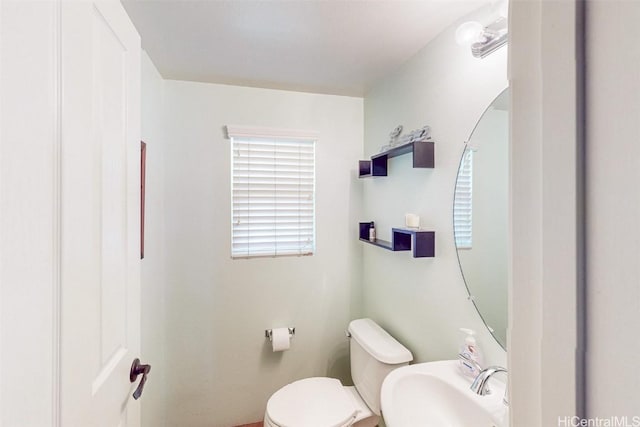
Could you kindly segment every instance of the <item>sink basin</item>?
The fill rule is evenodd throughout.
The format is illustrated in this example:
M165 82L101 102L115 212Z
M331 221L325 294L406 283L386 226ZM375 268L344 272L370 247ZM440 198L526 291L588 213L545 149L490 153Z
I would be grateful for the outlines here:
M508 427L508 408L502 401L504 393L504 384L494 378L489 381L490 395L480 396L469 390L472 380L459 372L457 359L409 365L392 371L384 381L381 392L381 404L383 416L387 427Z

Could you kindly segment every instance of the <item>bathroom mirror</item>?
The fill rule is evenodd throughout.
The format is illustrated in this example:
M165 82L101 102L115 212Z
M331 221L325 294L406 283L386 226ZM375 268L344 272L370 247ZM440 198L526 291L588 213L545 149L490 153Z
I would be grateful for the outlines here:
M506 349L507 305L508 219L508 189L509 167L508 161L509 125L509 89L505 89L491 104L481 116L464 147L459 166L455 187L453 212L454 236L460 268L470 298L487 326L501 346Z

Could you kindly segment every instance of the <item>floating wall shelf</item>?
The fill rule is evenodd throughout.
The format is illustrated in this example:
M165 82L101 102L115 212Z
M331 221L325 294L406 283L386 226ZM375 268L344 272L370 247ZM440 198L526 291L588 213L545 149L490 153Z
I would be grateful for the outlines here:
M369 240L369 231L371 227L371 222L361 222L359 225L359 239L364 242L392 251L406 251L413 250L413 258L424 257L435 257L435 232L415 229L397 228L392 228L392 241L390 242L381 239Z
M434 141L424 141L422 142L413 142L396 147L384 152L373 155L370 160L361 160L359 163L359 177L362 178L372 176L387 176L387 163L388 159L409 153L412 153L413 161L413 168L433 168L435 163L434 154Z

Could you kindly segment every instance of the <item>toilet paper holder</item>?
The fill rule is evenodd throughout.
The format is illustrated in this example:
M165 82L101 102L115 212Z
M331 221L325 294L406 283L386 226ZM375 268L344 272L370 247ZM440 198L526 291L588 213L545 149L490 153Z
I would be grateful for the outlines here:
M265 332L265 338L268 338L271 342L272 338L272 329L266 329ZM292 338L295 334L295 327L288 327L289 335Z

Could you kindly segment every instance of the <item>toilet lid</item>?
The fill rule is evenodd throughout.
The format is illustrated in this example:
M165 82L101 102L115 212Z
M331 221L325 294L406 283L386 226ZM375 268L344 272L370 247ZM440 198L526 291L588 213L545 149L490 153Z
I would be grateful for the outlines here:
M340 381L336 379L319 377L305 379L294 382L285 386L272 395L267 404L267 414L272 421L281 427L343 427L350 419L355 417L357 410L352 398L348 395Z

